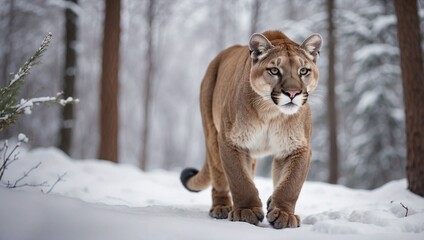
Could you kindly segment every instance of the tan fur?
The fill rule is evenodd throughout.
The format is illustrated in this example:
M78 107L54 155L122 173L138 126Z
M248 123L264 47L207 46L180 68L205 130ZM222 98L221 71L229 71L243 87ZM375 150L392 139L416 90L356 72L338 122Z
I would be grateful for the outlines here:
M215 218L228 218L232 221L244 221L257 225L264 217L261 201L253 181L257 157L274 155L272 170L274 191L268 202L267 220L276 228L297 227L301 224L299 217L294 215L295 205L309 168L311 153L310 141L312 120L310 108L306 101L309 93L316 88L318 81L318 70L315 64L321 44L321 37L317 34L307 39L303 45L297 44L278 31L274 31L252 36L249 47L243 46L234 46L223 51L211 62L201 85L200 103L207 153L205 166L198 174L187 181L188 189L203 190L211 181L212 185L212 207L209 215ZM300 103L299 106L289 107L279 103L290 100L288 96L295 93L299 94L290 101ZM302 66L311 70L306 78L298 75ZM274 76L269 71L270 67L279 69L281 76Z

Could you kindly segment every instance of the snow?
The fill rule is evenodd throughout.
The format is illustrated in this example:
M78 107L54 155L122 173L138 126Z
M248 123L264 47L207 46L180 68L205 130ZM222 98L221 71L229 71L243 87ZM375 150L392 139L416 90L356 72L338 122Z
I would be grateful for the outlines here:
M38 98L25 99L21 99L20 104L17 106L16 107L17 110L15 111L19 112L23 111L24 113L24 114L28 115L32 114L32 109L34 106L34 105L42 103L47 102L55 101L57 99L53 97L36 97Z
M375 107L377 105L376 103L380 95L377 91L377 93L374 91L371 90L369 91L364 92L360 98L359 102L356 107L355 110L359 115L369 108Z
M373 30L375 33L379 33L379 34L384 31L388 31L387 30L390 26L395 27L396 27L397 20L395 15L384 15L382 16L378 16L373 22Z
M395 56L399 54L399 49L389 44L380 43L377 43L373 44L369 44L363 47L356 52L355 52L354 56L354 60L358 62L363 62L370 58L375 57L379 57L386 56L390 57L391 56Z
M15 107L17 112L22 112L23 110L24 114L28 115L32 114L32 109L34 105L38 105L44 103L57 101L58 98L62 95L63 95L63 92L56 93L56 97L48 97L50 96L43 97L39 97L27 99L21 99L19 104ZM69 97L65 99L59 99L58 103L63 106L66 106L67 104L74 103L79 103L79 99L75 99L71 97Z
M183 188L179 181L179 173L159 170L145 173L132 166L96 160L77 160L71 159L55 148L33 150L24 154L8 168L2 181L14 181L22 176L24 172L41 162L40 167L31 172L22 182L34 184L46 181L52 184L61 176L66 173L49 194L44 193L52 186L40 187L25 187L14 189L0 188L0 239L196 239L362 239L424 239L424 199L406 190L406 180L393 181L380 188L371 191L350 189L343 186L316 182L306 182L302 190L297 206L297 212L303 220L301 228L277 230L271 228L266 220L258 226L225 220L214 220L208 216L211 199L209 190L198 193L190 193ZM272 183L271 179L257 177L255 181L264 202L272 192ZM408 214L405 218L406 210L403 206L408 207Z
M28 139L26 135L22 133L19 133L18 136L18 140L19 142L23 142L27 143L28 141Z
M19 73L14 74L14 76L10 82L9 85L10 86L12 85L24 75L26 74L22 71L22 68L20 68L18 72ZM31 67L28 68L31 69Z
M62 99L58 102L63 106L67 106L66 105L73 102L78 103L79 103L79 99L75 99L71 97L66 98L68 99Z

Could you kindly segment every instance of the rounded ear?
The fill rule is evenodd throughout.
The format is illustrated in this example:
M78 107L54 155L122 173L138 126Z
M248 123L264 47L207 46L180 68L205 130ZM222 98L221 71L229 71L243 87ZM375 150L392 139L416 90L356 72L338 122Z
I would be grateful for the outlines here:
M312 58L314 62L316 62L319 56L321 47L323 41L321 35L317 33L313 33L313 34L309 36L306 40L304 40L300 47L301 48L311 55Z
M274 47L268 39L263 35L259 33L254 33L251 37L249 43L249 49L251 52L251 57L253 60L255 62L262 58L266 56L269 50Z

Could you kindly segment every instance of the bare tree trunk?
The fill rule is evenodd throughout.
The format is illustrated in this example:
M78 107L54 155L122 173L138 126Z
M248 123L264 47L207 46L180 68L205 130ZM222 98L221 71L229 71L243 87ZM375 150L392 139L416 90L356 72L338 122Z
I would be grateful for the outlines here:
M251 25L250 34L253 34L257 32L258 30L258 25L260 13L261 4L261 0L253 0L252 4L251 15Z
M215 51L219 52L222 51L225 47L227 31L226 30L228 26L227 7L227 0L220 0L219 3L215 3L215 4L219 4L218 9L218 20L217 18L218 23L217 42L217 50Z
M10 57L12 50L13 52L13 42L11 39L12 29L13 31L14 14L15 0L10 0L9 5L9 17L8 22L7 31L5 35L5 49L3 59L3 73L2 78L5 84L6 83L7 83L9 79L9 73L10 75L9 68Z
M74 96L74 92L75 78L77 71L77 58L76 54L77 30L77 14L70 8L66 6L65 11L65 61L63 73L64 77L63 82L64 98ZM60 132L60 139L59 148L69 155L70 153L72 141L73 121L73 104L68 104L63 108L62 113L62 124ZM78 4L78 0L66 0L71 4Z
M120 33L120 0L105 0L105 15L104 26L103 49L100 102L101 107L100 112L100 137L99 158L116 162L118 162L118 122L119 118L118 103L119 83L118 79L119 67L119 55Z
M334 25L333 18L334 4L334 0L327 0L328 26L328 81L327 85L328 89L328 107L329 129L329 139L330 143L329 156L329 177L328 181L331 183L337 183L338 177L338 155L337 132L337 115L335 103L335 71L334 67L335 63L335 46L336 44L334 34Z
M408 189L417 194L424 197L424 109L422 105L424 102L424 74L421 44L420 30L417 4L417 0L395 0L395 8L397 19L398 39L400 51L401 68L402 72L404 100L406 122L407 158L406 173L408 181Z
M13 50L13 46L12 35L14 22L15 12L15 0L10 0L9 5L9 10L8 12L9 16L7 28L6 32L4 36L5 37L4 41L5 43L3 59L3 64L2 75L0 81L1 86L6 86L9 82L10 67L11 67L9 63L11 62L11 54ZM8 139L9 138L14 134L12 129L8 128L7 128L0 132L0 138L4 139Z
M288 19L292 20L296 20L296 14L295 9L296 9L294 1L296 0L289 0L286 2L287 6L286 6ZM284 20L286 20L285 18Z
M146 57L147 63L146 70L144 78L144 108L142 133L141 146L140 163L140 167L142 170L146 170L147 161L148 155L148 150L150 123L150 109L152 97L152 82L154 71L155 66L154 65L153 40L153 36L154 32L153 29L156 15L155 14L155 8L156 0L149 0L148 5L146 16L147 16L147 44Z

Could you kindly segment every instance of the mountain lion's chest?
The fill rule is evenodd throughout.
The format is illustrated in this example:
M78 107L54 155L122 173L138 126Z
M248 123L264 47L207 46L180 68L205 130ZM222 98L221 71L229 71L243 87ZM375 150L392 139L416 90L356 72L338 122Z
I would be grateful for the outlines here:
M290 154L293 150L297 149L307 144L303 128L299 125L289 126L289 123L285 123L280 121L272 121L268 123L256 124L251 124L247 123L243 124L236 124L232 130L229 138L238 146L249 151L251 157L256 158L263 157L269 155L273 155L277 157L285 157Z

